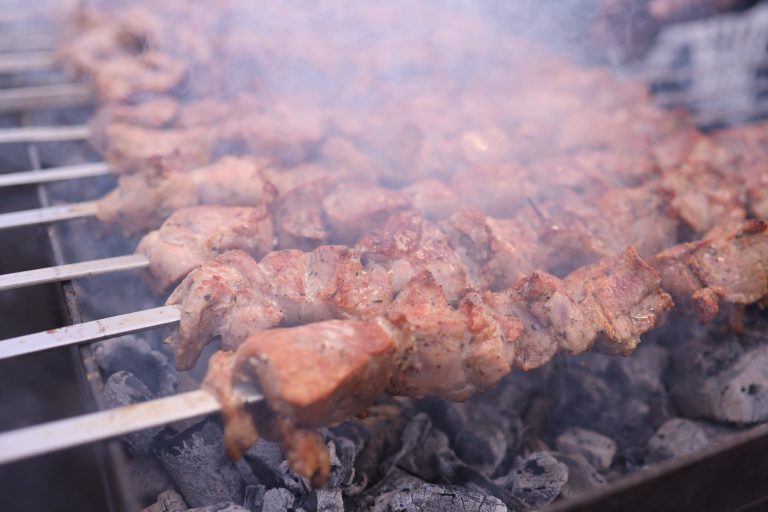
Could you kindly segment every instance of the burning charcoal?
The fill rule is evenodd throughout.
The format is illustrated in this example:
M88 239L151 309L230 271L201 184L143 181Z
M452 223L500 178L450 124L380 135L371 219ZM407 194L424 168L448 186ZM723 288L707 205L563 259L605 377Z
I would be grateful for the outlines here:
M557 438L556 443L556 447L559 452L566 454L579 454L585 458L592 466L599 470L604 471L610 467L616 453L616 443L610 438L593 431L577 428L571 428L566 431Z
M119 371L109 377L105 385L105 392L108 408L114 408L153 399L154 395L142 382L129 372ZM124 435L123 440L132 453L144 453L149 451L156 435L161 431L163 427L156 427Z
M506 512L507 508L500 500L457 486L442 486L430 484L423 484L414 488L407 488L393 495L386 510L392 512L502 512Z
M211 420L207 420L196 425L177 435L160 441L157 449L159 458L188 502L193 506L204 506L208 504L230 501L241 503L244 495L245 482L232 461L226 457L223 442L223 433L218 424Z
M730 335L724 340L711 336L688 343L675 354L675 368L670 383L675 403L684 416L703 418L740 425L748 425L768 420L768 345L753 347L741 343L735 335Z
M368 417L360 421L367 432L369 437L356 457L353 481L345 490L346 495L353 496L368 488L371 482L376 482L382 479L387 468L380 462L388 459L397 452L400 444L400 437L406 422L399 406L394 404L385 404L370 407Z
M568 467L546 452L535 452L520 460L509 474L497 480L511 495L522 503L525 510L537 509L552 502L559 494L568 481Z
M262 512L285 512L294 509L295 496L289 490L281 488L269 489L265 494L262 508Z
M345 508L346 512L366 512L372 510L380 511L386 509L390 501L394 495L404 489L411 488L415 488L420 486L425 482L396 467L393 467L384 478L369 489L364 492L354 496L348 496L345 501Z
M156 503L142 510L142 512L183 512L189 510L183 499L179 494L172 490L162 492L158 495Z
M261 511L264 499L266 488L262 485L248 485L245 490L243 506L252 512L257 512Z
M643 445L668 415L668 400L661 380L667 364L666 350L659 347L641 344L637 351L627 358L619 358L598 354L586 354L570 360L560 359L552 377L553 422L557 431L564 431L574 426L598 432L615 440L622 450L634 446Z
M648 442L649 452L647 462L651 463L695 451L709 444L711 440L705 426L693 421L681 418L672 418L663 424L651 438Z
M125 336L120 338L104 341L97 344L94 350L94 357L103 374L107 376L121 370L128 371L134 375L150 389L156 396L165 396L175 394L178 382L178 376L167 356L151 347L144 339L133 336Z
M270 442L260 438L244 455L244 459L251 467L254 473L260 482L269 487L277 487L282 485L282 471L281 466L284 460L279 444Z
M252 512L248 509L231 502L221 503L187 510L187 512Z
M449 447L447 436L439 430L433 427L429 418L426 414L421 413L414 417L404 430L401 450L387 463L389 467L395 466L428 481L437 482L452 485L462 485L481 493L492 495L500 499L508 506L516 506L517 502L504 489L461 461Z
M585 457L578 453L568 454L554 453L556 459L566 465L568 469L568 476L567 481L561 490L561 495L566 498L580 494L589 489L606 484L605 478L589 463Z
M496 407L475 401L462 404L456 404L440 400L425 399L420 403L420 407L427 411L437 426L448 435L452 449L464 462L486 475L492 475L508 454L516 452L520 444L522 425L517 414L499 415Z
M316 491L317 508L316 508L317 512L344 512L344 505L342 496L342 492L340 488L336 488L334 489L323 489Z

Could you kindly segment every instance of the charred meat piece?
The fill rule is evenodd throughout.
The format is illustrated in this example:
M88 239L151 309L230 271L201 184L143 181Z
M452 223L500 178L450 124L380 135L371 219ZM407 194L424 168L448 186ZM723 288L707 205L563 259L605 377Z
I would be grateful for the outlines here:
M203 264L190 273L168 299L167 305L179 305L182 315L180 326L168 340L175 353L177 369L188 369L193 366L205 345L220 337L226 347L234 348L251 333L280 325L292 325L334 318L367 318L381 313L391 300L393 292L391 278L386 268L375 264L364 266L350 249L340 246L322 246L308 253L292 250L272 252L259 263L243 252L231 251ZM267 308L270 314L261 314ZM239 297L245 293L245 301Z
M175 210L200 204L215 204L225 206L255 206L269 207L274 199L276 192L273 185L262 177L263 166L255 160L231 157L225 157L211 165L186 172L176 164L157 161L154 168L144 173L121 176L117 187L98 202L98 220L111 223L118 223L126 234L134 234L149 229L156 228Z
M146 282L154 292L160 293L186 276L190 271L223 252L235 249L241 250L257 258L263 256L273 249L272 220L264 206L256 208L209 206L199 206L192 208L183 208L176 211L165 221L160 229L149 233L143 238L136 249L137 253L146 255L150 261Z
M225 410L227 441L232 455L238 456L259 435L281 440L295 469L320 486L329 472L324 445L316 442L296 444L296 437L312 439L310 431L320 425L336 422L365 409L381 391L412 396L431 395L453 400L464 400L473 393L492 386L515 366L529 368L543 364L560 348L576 353L589 349L597 340L623 354L635 347L640 335L655 326L663 313L672 306L670 298L659 288L660 276L631 250L580 272L571 282L540 274L533 274L518 287L497 294L470 292L456 307L451 306L436 279L428 271L419 272L400 292L383 316L366 321L329 321L303 327L261 332L250 337L232 354L216 354L205 384L216 392ZM256 388L267 398L251 416L238 403L239 390Z
M662 286L671 293L677 303L696 314L702 323L709 321L717 314L721 302L743 305L756 302L768 295L768 227L764 221L749 220L744 222L736 232L729 235L719 235L712 238L676 246L664 251L648 261L662 276Z

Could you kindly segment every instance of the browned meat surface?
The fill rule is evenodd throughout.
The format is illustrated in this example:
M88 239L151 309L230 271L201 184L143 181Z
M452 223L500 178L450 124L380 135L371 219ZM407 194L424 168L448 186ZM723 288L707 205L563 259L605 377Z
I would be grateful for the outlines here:
M216 131L210 127L182 129L152 129L121 123L109 123L101 130L97 125L92 128L92 144L101 151L114 171L118 173L127 173L145 170L151 161L160 158L166 158L174 161L185 167L192 168L203 166L209 162L216 139Z
M168 340L177 357L175 363L179 369L189 369L194 365L203 347L218 337L226 346L234 348L249 335L257 331L280 325L294 325L334 318L365 318L381 313L391 300L393 292L390 274L386 268L375 264L364 266L350 249L340 246L322 246L308 253L292 250L277 251L269 254L258 264L242 251L228 252L203 264L190 273L168 299L167 304L179 306L183 312L178 330ZM247 290L245 301L237 296L242 290ZM269 308L270 315L258 313L263 309Z
M300 450L294 444L295 436L309 436L308 430L339 421L365 409L381 391L412 396L431 395L461 401L473 393L492 386L515 366L530 368L543 364L560 348L576 353L586 350L598 341L621 353L629 353L639 341L639 336L656 325L663 313L671 307L671 299L659 288L660 276L631 250L584 270L564 281L542 274L532 274L517 287L497 294L471 292L455 307L450 305L440 285L429 272L421 272L405 285L383 316L366 321L329 321L303 327L262 332L248 338L233 354L218 354L205 382L223 401L227 419L227 443L232 453L238 455L260 435L281 440L295 469L320 486L328 474L328 457L322 443L314 442ZM238 387L262 389L266 400L255 414L249 416L238 404Z
M253 208L213 206L200 206L192 208L183 208L176 211L165 221L160 229L149 233L139 243L136 252L147 256L150 261L146 282L153 291L160 293L186 276L190 271L223 252L235 249L241 250L257 258L263 256L273 249L272 221L265 207Z
M225 206L256 206L269 207L274 199L276 192L273 185L262 176L263 166L251 159L226 157L209 166L186 172L178 166L160 161L154 168L144 173L120 176L118 187L99 201L97 216L101 221L119 224L125 233L133 234L158 227L176 209L202 204L213 204Z
M743 223L738 231L691 243L679 245L661 253L650 260L650 264L662 274L662 286L671 293L677 303L695 313L703 323L710 320L717 314L721 302L743 305L757 302L768 294L768 233L766 222L750 220Z

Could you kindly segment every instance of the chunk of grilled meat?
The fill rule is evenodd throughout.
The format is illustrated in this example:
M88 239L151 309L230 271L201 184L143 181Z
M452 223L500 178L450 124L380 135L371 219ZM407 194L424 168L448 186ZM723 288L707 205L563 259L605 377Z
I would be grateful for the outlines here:
M176 211L165 221L160 229L148 233L140 242L135 252L148 256L150 263L145 280L154 293L160 293L179 281L195 268L225 251L237 249L258 258L267 254L273 247L273 236L272 221L264 205L256 208L209 206L199 206L192 208L183 208Z
M670 292L677 303L696 314L702 323L712 320L719 310L721 302L742 305L758 302L768 294L768 226L764 221L747 220L735 232L673 247L648 260L650 264L660 272L664 289Z
M215 204L225 206L255 206L270 207L277 193L273 184L263 177L264 165L253 159L225 157L211 165L186 172L177 165L158 160L153 169L144 173L121 176L117 187L98 202L97 218L104 222L119 224L125 234L133 234L158 227L175 210L200 204Z
M531 220L495 219L475 210L461 210L440 225L432 223L416 212L410 211L394 215L379 228L371 230L351 249L344 249L344 257L329 257L341 249L320 247L311 252L279 251L268 255L259 265L262 273L271 276L270 297L298 300L308 308L303 314L282 316L269 326L297 324L303 321L350 317L363 318L380 312L411 278L425 271L435 277L450 304L456 304L471 288L498 291L515 285L522 277L536 269L561 271L575 261L589 263L622 251L621 240L630 246L634 238L639 240L647 251L670 240L667 235L646 244L648 238L636 235L638 227L657 214L652 207L649 212L625 214L612 206L607 211L615 217L617 228L590 233L586 222L578 233L583 245L573 244L565 226L555 234L562 237L562 246L550 241L542 248L541 238L552 237L552 221L543 222L534 216ZM171 339L176 353L198 350L200 336L211 341L218 335L234 338L227 330L231 318L239 315L237 306L228 312L224 309L217 323L208 323L201 320L199 295L210 295L207 291L210 282L215 289L226 282L210 276L220 274L221 259L203 265L188 275L168 302L180 306L183 312L180 331ZM630 209L624 195L618 195L621 208ZM205 307L218 309L222 306L212 299ZM185 333L195 333L195 342L189 343ZM292 303L283 303L278 309L289 311ZM648 230L648 237L664 229ZM200 352L184 359L195 361ZM315 268L319 260L324 271ZM239 334L233 344L242 340Z
M619 353L629 353L639 341L640 335L655 326L665 311L671 307L671 298L659 288L660 276L630 249L564 280L542 273L533 273L511 289L500 292L469 292L454 306L450 304L440 284L429 271L419 272L405 285L383 315L367 320L334 320L295 328L266 331L251 336L233 353L218 353L212 361L205 385L217 392L225 414L229 454L239 456L260 434L281 441L294 468L317 485L324 483L329 471L326 452L313 430L320 426L336 423L364 410L381 392L418 397L428 395L463 401L475 392L490 388L516 365L526 369L542 365L559 349L577 353L588 349L598 341ZM240 388L260 390L266 399L251 416L237 403ZM296 443L296 438L313 440L308 443Z

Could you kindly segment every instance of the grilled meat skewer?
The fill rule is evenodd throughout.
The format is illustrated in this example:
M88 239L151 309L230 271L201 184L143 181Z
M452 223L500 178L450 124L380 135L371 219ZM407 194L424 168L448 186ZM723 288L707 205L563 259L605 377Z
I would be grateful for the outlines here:
M580 269L561 279L539 271L521 278L512 288L498 292L469 291L453 304L438 281L428 270L416 273L381 315L365 320L330 320L298 327L260 331L250 336L233 352L218 352L210 361L205 385L219 396L226 422L226 441L230 455L238 457L260 435L281 441L293 467L316 485L322 485L329 471L327 451L315 429L359 414L382 392L417 397L428 395L459 401L494 384L515 367L530 369L544 364L559 350L576 354L597 345L603 350L625 355L634 349L643 333L657 326L674 303L663 287L669 285L684 306L713 290L722 300L746 305L768 297L768 231L765 222L748 221L735 236L679 246L648 260L664 272L663 277L631 248L618 255ZM251 409L241 406L240 393L256 389L267 399ZM760 279L736 279L731 269L734 264L742 271L756 272ZM689 278L697 273L699 281Z

